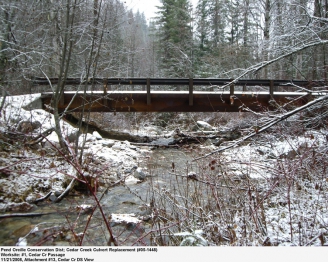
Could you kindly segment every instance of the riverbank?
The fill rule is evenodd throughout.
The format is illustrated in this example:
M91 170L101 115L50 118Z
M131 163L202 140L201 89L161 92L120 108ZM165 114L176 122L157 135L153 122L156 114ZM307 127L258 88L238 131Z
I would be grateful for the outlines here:
M238 137L204 139L198 136L191 144L183 143L187 133L172 125L165 129L147 124L144 129L130 129L132 135L145 136L152 135L157 138L145 145L103 138L97 131L81 135L76 152L74 143L70 143L70 155L66 156L60 151L55 133L47 134L46 138L34 145L27 142L54 126L52 115L42 110L24 111L24 105L36 97L31 96L9 97L1 116L0 185L0 206L2 214L19 213L43 213L44 215L28 218L8 217L0 220L4 228L2 237L3 245L78 245L106 245L111 243L108 228L113 230L119 245L259 245L263 246L300 245L326 246L328 235L328 214L327 129L299 129L297 117L268 132L264 133L219 153L204 157L219 147L233 142L240 136L245 136L254 126L239 129ZM79 181L80 188L76 187L59 203L55 202L74 179ZM67 139L76 133L76 129L62 121L63 133ZM219 131L208 125L202 133ZM160 147L174 143L177 147ZM82 161L78 161L79 155L83 150Z

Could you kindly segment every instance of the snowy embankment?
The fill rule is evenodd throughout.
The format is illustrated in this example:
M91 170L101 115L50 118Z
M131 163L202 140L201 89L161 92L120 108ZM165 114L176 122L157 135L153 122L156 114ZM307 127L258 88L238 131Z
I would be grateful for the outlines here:
M244 142L237 147L232 148L205 160L200 170L204 171L203 177L232 183L230 200L225 193L221 199L215 198L219 205L226 204L226 209L221 210L221 215L231 218L225 222L219 215L216 220L216 215L200 229L206 233L206 240L213 239L217 245L217 233L228 231L233 234L229 245L325 245L328 241L328 215L327 130L308 130L300 135L286 134L283 129L280 134L264 133L252 140ZM34 137L55 125L52 114L40 109L28 111L22 108L38 97L37 95L6 97L6 104L1 114L0 134L8 134L16 137L13 143L4 140L0 153L0 211L26 211L32 208L35 201L51 192L54 199L61 194L72 178L77 176L77 169L87 177L96 180L100 191L118 181L129 185L138 183L144 180L148 174L144 167L148 161L150 152L147 148L131 145L128 141L124 142L104 139L97 133L82 135L79 141L79 150L84 149L82 165L72 165L75 159L69 161L59 152L57 135L53 132L40 145L25 148L24 144L30 137ZM132 214L111 214L112 222L119 223L123 221L134 223L141 222ZM151 143L154 145L171 143L174 130L167 135L157 132L163 137ZM66 139L78 131L65 122L61 122L62 130ZM198 146L201 150L197 151L200 155L204 151L216 151L216 147L209 140ZM217 213L216 207L211 212ZM176 236L183 236L181 232ZM21 136L21 140L16 139Z
M41 109L26 111L25 107L40 96L40 94L7 97L5 105L0 117L0 131L15 137L21 137L25 140L12 139L13 143L4 142L0 155L0 182L1 186L0 193L0 211L26 211L31 209L35 200L43 197L51 191L53 200L61 194L72 178L77 176L76 166L71 165L59 151L58 138L55 132L51 132L43 142L28 148L23 145L30 138L35 137L41 133L55 126L53 115ZM116 181L121 180L128 184L135 184L141 182L148 173L138 166L151 154L149 150L130 145L127 141L123 142L104 139L96 132L92 134L82 134L79 139L79 148L84 148L83 163L79 168L79 172L83 172L84 176L89 176L96 180L100 190ZM61 124L63 134L67 138L78 130L62 120Z
M268 179L276 174L277 163L277 159L284 160L292 160L303 154L305 150L316 148L321 149L326 147L327 141L326 137L328 133L325 129L320 131L306 131L303 136L293 136L295 137L286 136L285 139L278 138L269 134L263 135L262 141L258 141L255 143L250 142L244 145L227 150L222 153L229 168L236 175L243 176L248 169L248 177L256 179L256 178L263 179Z

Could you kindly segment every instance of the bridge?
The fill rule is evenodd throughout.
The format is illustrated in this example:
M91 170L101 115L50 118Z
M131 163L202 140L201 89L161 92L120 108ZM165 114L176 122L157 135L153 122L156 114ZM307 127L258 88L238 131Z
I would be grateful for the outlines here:
M241 79L237 80L229 79L182 78L177 79L155 78L93 78L89 79L67 78L65 81L65 87L73 86L88 87L88 91L65 91L62 96L58 106L59 112L66 110L73 111L81 111L84 105L84 110L92 112L238 112L243 111L247 108L253 111L271 110L282 104L304 105L315 97L328 94L319 91L311 93L304 90L320 90L320 87L326 86L324 82L316 81L286 80L275 80ZM46 86L55 85L59 82L58 78L40 78L34 77L32 81L33 86ZM49 110L53 96L53 92L44 92L41 96L41 107L46 110ZM159 90L159 86L164 86L173 87L177 90ZM90 91L90 86L91 86L98 91ZM124 87L131 90L122 90Z

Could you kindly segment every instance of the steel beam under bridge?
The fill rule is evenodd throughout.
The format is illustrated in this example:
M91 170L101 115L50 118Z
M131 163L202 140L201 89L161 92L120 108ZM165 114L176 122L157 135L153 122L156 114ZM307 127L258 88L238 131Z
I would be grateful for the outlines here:
M306 103L311 99L308 93L277 92L272 95L268 92L247 92L237 91L232 94L229 92L193 92L192 95L187 91L152 91L149 96L146 91L113 91L106 94L102 92L87 92L86 94L73 92L65 92L58 107L61 113L65 110L72 111L81 111L84 105L86 111L95 112L236 112L245 111L245 107L257 112L276 108L277 103L283 104L292 102L297 105L302 105ZM52 93L43 93L40 98L43 110L51 110ZM320 94L311 94L315 96Z

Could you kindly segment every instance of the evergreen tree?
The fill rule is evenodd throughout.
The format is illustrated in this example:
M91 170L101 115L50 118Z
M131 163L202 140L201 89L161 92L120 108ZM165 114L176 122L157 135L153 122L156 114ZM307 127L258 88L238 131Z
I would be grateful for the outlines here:
M207 77L217 75L217 72L222 71L221 66L221 57L224 52L224 49L227 44L227 26L228 12L227 3L222 0L199 0L196 9L196 39L198 48L195 51L195 63L197 70L197 75L200 77Z
M199 0L198 4L196 8L196 14L197 18L196 25L196 31L197 29L196 35L198 39L199 43L199 47L200 51L205 51L209 49L210 36L211 30L211 20L209 19L210 15L209 2L211 0Z
M163 70L162 74L168 77L188 77L193 75L192 33L191 22L192 22L191 15L191 7L188 0L162 0L162 6L159 7L158 17L159 35L159 47L161 66Z
M211 55L212 47L212 40L211 36L212 28L211 12L210 7L210 0L199 0L197 5L195 14L196 18L195 43L194 58L195 62L194 63L195 73L196 77L207 77L210 70L210 63L207 62L207 57Z
M216 48L226 41L226 32L225 30L227 25L228 9L228 2L221 0L211 0L209 1L209 5L211 24L211 41L214 48Z

